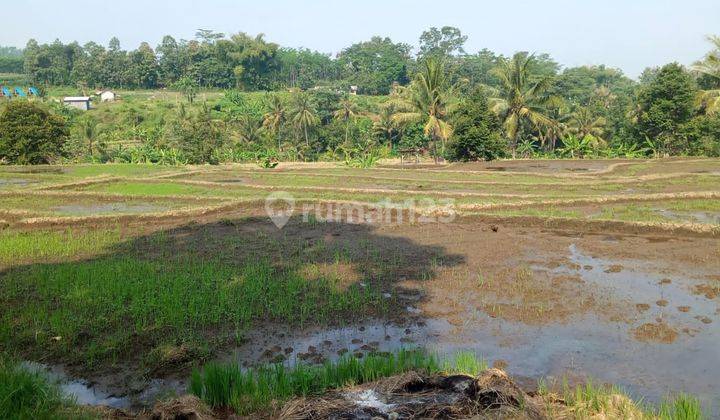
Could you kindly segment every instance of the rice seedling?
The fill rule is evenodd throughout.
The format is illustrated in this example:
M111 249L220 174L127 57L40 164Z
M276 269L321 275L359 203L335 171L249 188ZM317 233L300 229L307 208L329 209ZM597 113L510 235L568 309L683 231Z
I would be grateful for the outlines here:
M238 267L218 259L183 258L143 259L133 255L119 255L84 261L53 264L36 264L6 271L0 293L0 302L6 310L0 313L0 342L10 348L25 348L44 354L48 352L64 359L92 366L109 358L128 356L130 352L147 352L153 347L168 343L175 345L207 341L203 331L223 331L231 326L247 325L257 320L284 322L300 326L312 322L323 322L343 314L350 318L381 310L387 305L378 290L354 284L340 289L332 279L323 277L309 281L296 271L277 270L267 261L253 261ZM54 238L44 250L43 255L57 248L60 238ZM145 343L138 349L123 345L131 342Z
M424 371L428 373L436 373L442 371L465 373L476 375L486 368L484 362L471 353L462 352L441 363L436 355L420 350L403 350L393 353L384 353L370 354L361 359L347 355L334 362L328 361L321 365L312 365L300 364L290 367L281 364L269 365L244 370L238 364L208 364L201 370L197 369L193 371L190 382L189 390L214 408L230 408L235 412L242 415L259 411L297 396L318 395L328 390L370 382L412 370Z
M704 418L701 405L698 399L692 396L685 394L680 394L673 399L666 399L660 406L658 413L658 417L662 420L698 420Z
M69 229L62 231L37 230L31 231L0 231L0 266L16 265L29 261L57 261L68 258L99 253L108 247L119 242L121 238L119 228L82 231Z

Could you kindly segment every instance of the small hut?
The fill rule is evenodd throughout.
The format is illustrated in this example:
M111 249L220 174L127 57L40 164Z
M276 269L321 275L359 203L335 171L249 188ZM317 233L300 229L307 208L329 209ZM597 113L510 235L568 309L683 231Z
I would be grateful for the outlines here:
M75 108L86 111L90 109L91 98L86 96L80 96L76 97L63 97L63 104Z

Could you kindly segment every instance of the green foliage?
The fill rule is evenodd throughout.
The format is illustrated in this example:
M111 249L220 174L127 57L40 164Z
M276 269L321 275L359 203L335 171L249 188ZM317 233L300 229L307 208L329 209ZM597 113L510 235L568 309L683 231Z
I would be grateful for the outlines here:
M500 124L497 117L489 108L487 99L480 90L476 90L473 94L464 100L454 112L451 123L454 129L448 148L448 156L450 160L470 161L475 160L492 160L506 156L506 142L500 137Z
M198 85L196 81L187 76L182 76L178 81L174 83L174 87L185 95L187 101L191 104L193 103L198 91Z
M408 75L408 65L410 61L411 46L403 43L394 44L389 38L374 37L369 41L355 44L343 50L338 57L338 64L343 71L342 75L347 84L358 86L359 92L373 95L389 93L392 83L407 84L409 80Z
M687 150L688 146L681 134L681 126L690 121L694 113L697 90L696 85L690 74L676 62L663 67L658 71L653 80L642 87L638 95L638 128L641 134L659 143L659 148L662 153L671 153L675 154Z
M566 137L562 140L563 144L562 148L558 149L558 151L562 156L572 158L581 158L591 153L592 149L592 138L588 137L580 138L572 135Z
M19 100L7 103L0 114L0 161L17 164L33 164L50 163L61 156L63 145L68 137L69 132L64 119L51 113L44 108L31 102Z

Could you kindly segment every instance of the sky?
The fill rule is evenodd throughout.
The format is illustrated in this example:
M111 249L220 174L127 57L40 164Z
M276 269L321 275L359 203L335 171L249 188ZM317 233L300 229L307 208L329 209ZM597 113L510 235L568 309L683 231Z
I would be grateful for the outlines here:
M507 55L519 50L549 54L564 67L601 64L622 69L629 77L637 77L647 66L657 66L676 61L687 65L701 58L710 48L704 37L720 33L720 0L517 0L513 1L457 0L235 0L5 0L2 9L5 18L0 28L0 45L22 47L31 37L42 43L55 40L106 43L111 37L118 36L124 49L135 49L143 40L155 47L166 33L178 39L192 39L198 28L210 29L229 34L243 31L250 34L264 33L267 40L289 47L303 47L334 54L353 43L366 40L375 35L388 36L395 41L417 46L420 34L429 27L456 26L469 37L464 50L473 53L485 48Z

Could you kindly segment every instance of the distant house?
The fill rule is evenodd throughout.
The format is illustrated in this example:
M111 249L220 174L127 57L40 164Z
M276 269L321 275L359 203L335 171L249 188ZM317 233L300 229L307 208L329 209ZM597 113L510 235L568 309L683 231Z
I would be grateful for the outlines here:
M89 110L90 106L91 98L86 96L79 97L63 97L63 104L75 108L82 110Z
M353 85L351 86L350 87L350 92L348 92L352 95L357 95L358 91L358 86Z
M116 95L113 91L109 90L104 90L99 93L99 95L102 103L103 102L111 102L115 101L116 97Z

